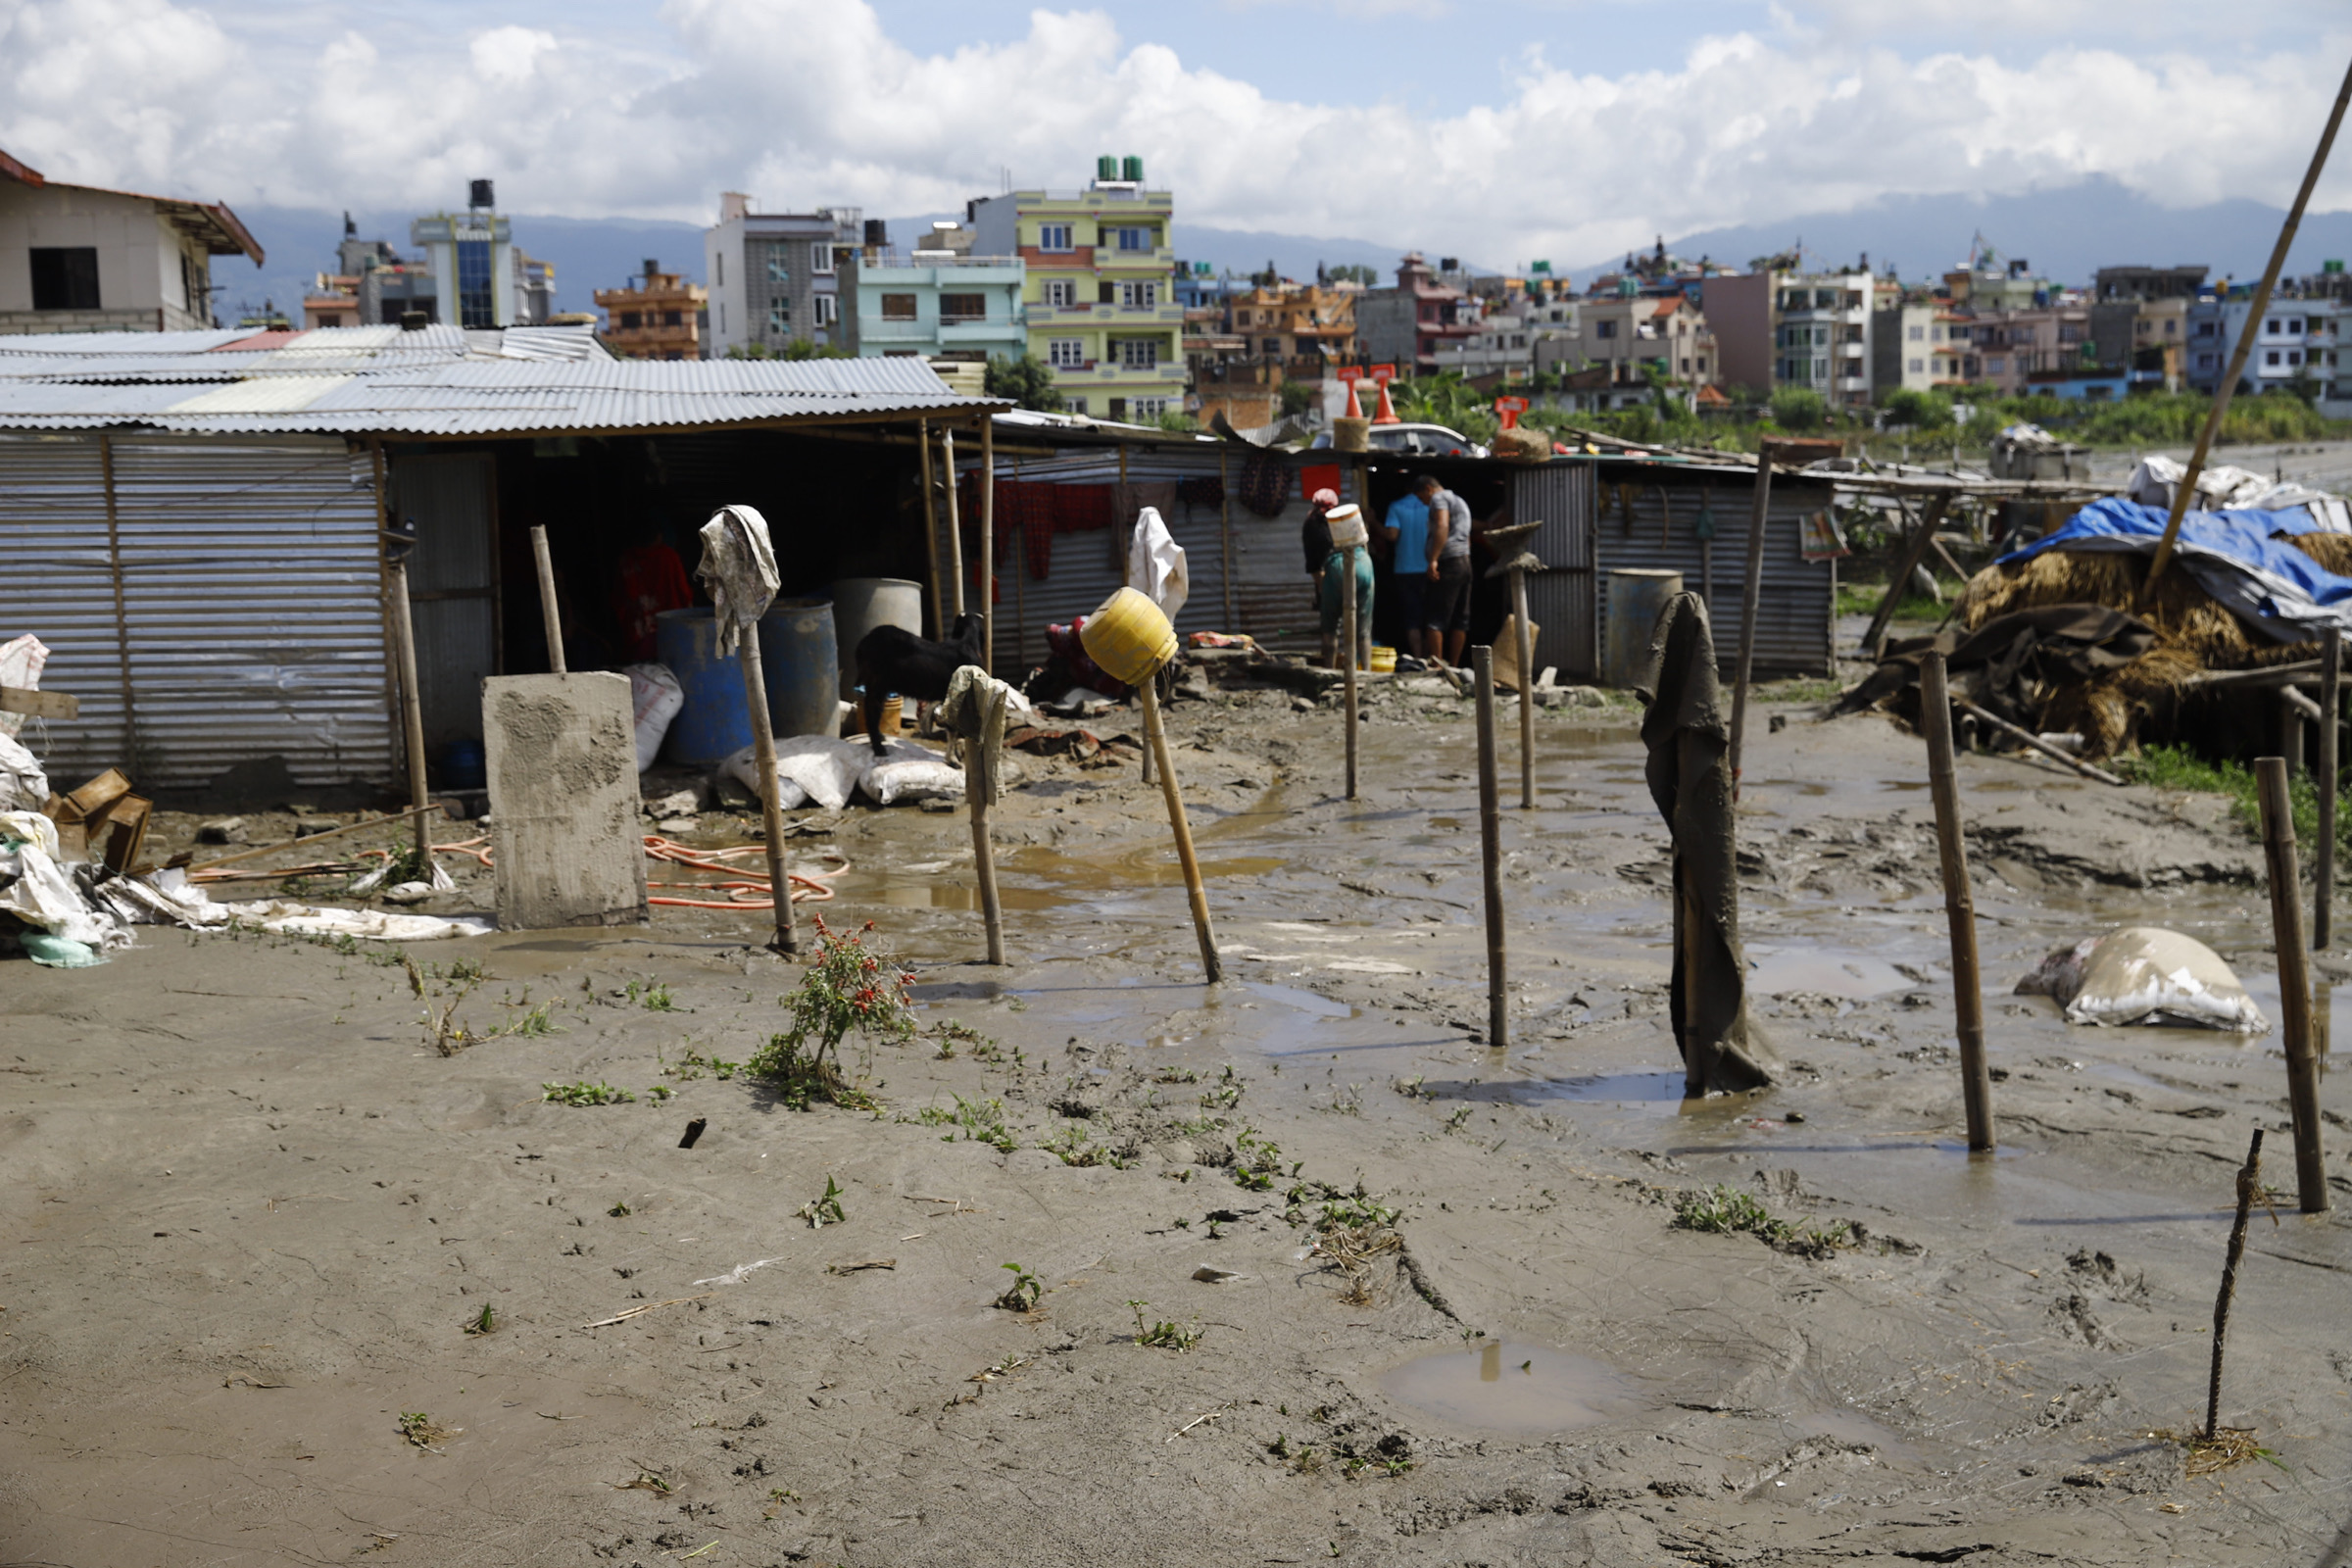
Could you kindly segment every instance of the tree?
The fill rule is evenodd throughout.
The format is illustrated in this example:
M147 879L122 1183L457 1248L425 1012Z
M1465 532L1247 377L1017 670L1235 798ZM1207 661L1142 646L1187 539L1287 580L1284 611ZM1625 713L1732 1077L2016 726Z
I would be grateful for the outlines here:
M1309 384L1286 379L1280 384L1279 391L1281 416L1288 417L1302 415L1315 405L1319 397L1318 389Z
M1889 424L1920 429L1937 428L1950 422L1950 407L1947 401L1923 390L1908 388L1897 388L1886 395L1882 404Z
M1804 387L1788 387L1774 392L1770 405L1774 422L1784 430L1800 431L1818 429L1825 423L1829 408L1821 394Z
M800 361L852 358L846 351L828 346L819 346L805 338L793 338L780 351L763 342L758 342L730 347L723 357L730 360L769 360Z
M1012 401L1019 408L1033 412L1057 413L1066 410L1066 402L1054 383L1052 369L1032 354L1024 352L1017 360L1003 356L992 356L985 370L984 389L987 396Z

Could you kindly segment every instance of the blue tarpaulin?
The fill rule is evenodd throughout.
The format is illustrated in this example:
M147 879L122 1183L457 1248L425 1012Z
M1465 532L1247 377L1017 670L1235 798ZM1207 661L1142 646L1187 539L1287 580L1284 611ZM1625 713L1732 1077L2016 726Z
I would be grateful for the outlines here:
M2300 535L2324 530L2306 508L2274 511L2240 510L2186 513L2175 546L2178 563L2214 598L2253 627L2280 642L2311 640L2332 625L2352 634L2352 577L2338 576L2276 535ZM2119 499L2104 499L2087 505L2057 530L2000 559L2002 564L2023 562L2050 548L2153 555L2168 522L2167 510Z

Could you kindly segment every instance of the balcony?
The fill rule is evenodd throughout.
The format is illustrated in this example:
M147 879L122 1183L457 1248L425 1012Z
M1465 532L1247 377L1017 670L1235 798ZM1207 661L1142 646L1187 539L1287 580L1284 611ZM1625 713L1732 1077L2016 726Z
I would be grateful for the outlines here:
M1153 324L1183 325L1185 316L1184 307L1171 301L1152 307L1129 307L1092 303L1058 306L1031 303L1027 308L1027 319L1031 325L1090 325L1100 327L1129 327Z

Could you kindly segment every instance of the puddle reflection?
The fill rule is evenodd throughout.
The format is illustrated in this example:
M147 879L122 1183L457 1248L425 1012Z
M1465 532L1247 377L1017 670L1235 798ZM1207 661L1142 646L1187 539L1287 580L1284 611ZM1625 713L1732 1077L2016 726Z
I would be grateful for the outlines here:
M1638 1383L1598 1360L1546 1347L1510 1342L1491 1341L1417 1357L1381 1376L1380 1385L1388 1395L1426 1412L1463 1426L1525 1434L1553 1433L1638 1414L1648 1402Z

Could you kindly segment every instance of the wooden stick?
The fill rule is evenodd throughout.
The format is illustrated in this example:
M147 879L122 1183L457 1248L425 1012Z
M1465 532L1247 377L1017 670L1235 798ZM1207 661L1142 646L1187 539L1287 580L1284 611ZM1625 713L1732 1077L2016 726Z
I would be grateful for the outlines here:
M2305 771L2303 752L2302 715L2297 710L2297 703L2316 711L2316 705L2288 686L2280 690L2278 699L2279 754L2290 775Z
M1477 727L1479 761L1479 796L1490 1007L1488 1048L1500 1051L1508 1050L1505 939L1500 872L1499 820L1494 681L1491 646L1481 645L1471 650L1477 698Z
M976 872L987 942L988 962L999 967L1006 964L1001 906L989 826L989 797L992 781L985 746L976 739L963 742L966 771L966 792L975 858Z
M1770 441L1761 444L1757 462L1747 544L1742 618L1737 661L1733 711L1730 725L1728 766L1735 801L1739 793L1746 705L1751 680L1772 473Z
M1533 665L1533 633L1530 623L1525 569L1510 572L1517 644L1519 715L1522 772L1522 809L1532 810L1535 806L1533 691L1536 677Z
M2227 1247L2225 1266L2215 1307L2207 1412L2202 1437L2210 1443L2217 1435L2227 1332L2237 1273L2242 1258L2252 1202L2258 1191L2263 1128L2253 1130L2246 1161L2236 1175L2236 1203L2234 1219Z
M77 697L68 693L0 685L0 712L14 712L49 719L73 720L78 716L79 701Z
M401 682L401 696L408 779L412 810L419 810L426 805L427 786L416 656L405 561L392 563L384 569ZM419 815L416 830L416 853L429 861L428 836Z
M996 585L995 580L993 418L984 417L980 426L981 455L980 460L981 595L980 612L983 622L982 668L993 675Z
M2313 934L2312 948L2325 951L2332 941L2332 897L2337 851L2335 818L2340 785L2338 725L2340 712L2341 630L2331 626L2326 634L2319 732L2318 808ZM2326 1034L2324 1014L2322 1036Z
M1344 672L1345 738L1345 798L1352 802L1358 797L1358 687L1357 664L1358 614L1356 581L1359 546L1349 546L1347 553L1347 565L1342 585L1344 645L1341 656Z
M181 868L191 874L249 859L276 851L298 846L304 847L372 827L405 822L411 818L439 812L441 808L435 804L354 823L324 832L245 850L207 861L187 865Z
M942 579L942 567L928 420L918 420L918 453L924 525L931 580L934 637L944 640L950 632L946 604L947 585Z
M1905 589L1924 557L1950 504L1950 493L1943 493L1931 498L1906 547L1904 556L1863 636L1861 646L1864 653L1874 658L1881 638L1887 628Z
M1139 683L1138 690L1142 698L1148 744L1156 755L1158 770L1180 864L1186 884L1206 979L1213 984L1223 978L1202 881L1157 703L1155 673Z
M559 674L567 673L551 554L544 525L533 525L529 531L535 562L551 672Z
M2311 1039L2312 990L2301 917L2301 896L2287 772L2282 758L2257 758L2256 769L2274 923L2274 943L2278 967L2280 1005L2300 1207L2306 1213L2327 1212L2330 1206L2322 1148L2316 1061Z
M786 859L775 748L755 623L742 629L737 649L754 735L767 865L773 891L774 930L769 950L785 956L797 956L799 945Z
M1958 799L1945 664L1942 654L1931 651L1923 659L1920 674L1922 722L1926 735L1952 959L1956 1031L1961 1063L1969 1148L1973 1153L1994 1149L1989 1071L1984 1050L1982 991L1974 906Z
M2160 540L2143 586L2140 602L2143 611L2154 603L2159 581L2168 565L2186 511L2191 505L2207 456L2249 359L2259 323L2266 314L2272 293L2352 96L2352 68L2348 70L2323 132L2256 291L2226 374L2219 386L2187 466L2177 485L2165 531Z
M2122 786L2127 782L2121 777L2083 761L2045 742L2031 732L1983 709L1963 698L1955 696L1950 699L1953 705L1984 724L2034 751L2058 760L2083 776L2111 785Z
M941 431L943 454L943 483L946 499L950 564L953 587L951 602L954 617L959 617L966 612L965 583L960 532L958 477L956 470L954 429Z
M2189 676L2182 681L2182 686L2207 687L2300 681L2323 671L2324 661L2317 660L2249 669L2205 671Z

